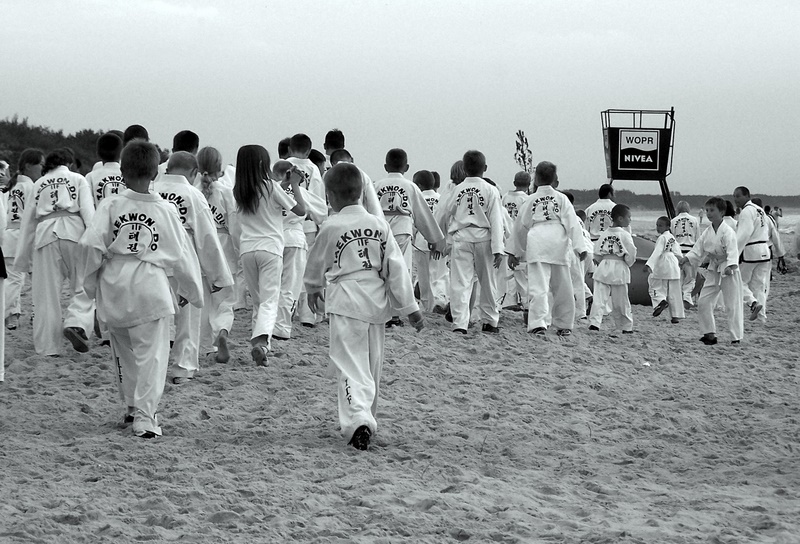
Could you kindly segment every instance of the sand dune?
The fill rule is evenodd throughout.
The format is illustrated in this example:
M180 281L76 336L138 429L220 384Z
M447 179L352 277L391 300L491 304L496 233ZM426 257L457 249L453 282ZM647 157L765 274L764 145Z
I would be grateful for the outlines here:
M533 339L523 331L519 313L503 312L501 335L453 335L440 315L427 315L428 329L416 335L410 327L388 331L378 431L370 452L358 452L347 446L337 431L334 381L326 374L327 326L296 330L297 339L278 344L267 368L253 367L246 346L246 312L237 314L232 362L224 366L207 359L198 380L179 386L168 385L160 408L164 437L146 442L120 426L122 415L108 349L95 343L91 352L53 358L36 356L30 344L31 326L25 317L20 330L8 332L6 381L0 388L0 542L455 542L797 542L800 531L800 430L798 423L798 332L800 328L800 271L795 260L790 275L774 275L768 325L747 323L744 344L730 347L721 324L721 344L710 348L700 344L695 311L681 324L671 325L666 312L655 320L647 307L634 306L635 335L615 337L605 330L591 335L582 321L570 342Z

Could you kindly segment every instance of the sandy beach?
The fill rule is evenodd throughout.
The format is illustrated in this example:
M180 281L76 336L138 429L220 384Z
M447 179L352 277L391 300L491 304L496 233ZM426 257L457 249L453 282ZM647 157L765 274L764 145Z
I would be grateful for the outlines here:
M25 295L21 329L7 332L6 381L0 387L0 542L491 542L681 543L798 542L800 533L800 429L798 425L800 266L792 257L790 274L773 276L768 324L746 323L743 345L731 347L720 319L720 344L709 348L699 342L696 311L674 326L666 314L652 319L650 307L634 306L635 334L615 337L606 330L592 334L581 321L569 342L533 339L523 331L519 313L503 311L499 336L471 330L468 336L453 335L441 315L426 315L427 328L418 335L408 326L388 332L376 437L369 452L355 451L339 436L333 379L327 374L328 325L295 329L295 339L277 344L266 369L253 366L247 347L247 311L237 312L232 362L224 365L207 358L196 381L166 387L160 413L164 437L143 441L121 426L122 414L109 350L94 339L90 354L67 351L59 358L37 356L31 347L30 294Z

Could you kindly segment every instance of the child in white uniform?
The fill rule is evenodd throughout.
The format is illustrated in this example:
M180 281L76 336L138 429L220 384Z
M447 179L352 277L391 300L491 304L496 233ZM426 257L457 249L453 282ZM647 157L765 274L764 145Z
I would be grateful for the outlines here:
M128 189L102 202L80 241L81 273L88 293L97 300L99 318L108 326L113 358L117 365L121 398L126 408L125 423L132 423L135 436L150 438L163 434L156 415L165 384L169 355L169 338L170 318L178 304L170 287L167 270L171 270L181 302L201 306L203 299L199 264L191 242L173 206L148 191L151 180L156 176L159 155L155 145L139 140L129 142L123 152L121 166Z
M96 206L106 197L117 194L125 188L119 162L123 146L122 139L114 133L105 133L97 140L97 153L103 164L85 176L90 185Z
M175 207L179 214L182 224L189 234L198 257L203 274L205 291L204 300L211 301L212 294L226 287L232 287L233 279L217 235L216 226L207 201L201 192L191 184L190 179L194 179L198 170L196 157L187 151L178 151L170 157L166 172L158 177L154 183L154 190L165 200ZM175 315L175 339L172 351L174 359L173 376L173 383L179 384L194 377L199 368L199 354L201 319L201 309L190 305L179 309Z
M732 228L723 222L723 214L726 208L725 200L714 196L705 203L705 211L711 225L705 229L691 251L683 258L691 261L694 265L699 266L707 262L707 267L700 269L706 279L698 299L698 313L702 335L700 341L707 345L713 345L717 343L714 309L720 292L722 293L730 333L734 344L738 344L743 337L742 279L738 264L739 254L736 234Z
M63 334L78 352L87 352L89 348L87 332L94 324L94 302L86 295L78 272L77 243L94 213L94 205L90 187L84 177L69 170L75 158L69 149L60 148L46 156L46 174L35 182L31 201L27 202L21 222L19 243L14 265L15 272L26 273L32 264L32 300L34 309L33 342L37 353L47 355L59 355L61 350L62 316L60 297L64 280L69 277L72 294L63 323Z
M325 179L328 198L335 213L321 227L314 245L310 251L304 280L312 309L321 311L322 291L327 282L325 306L330 322L330 360L339 371L338 408L342 435L357 449L366 450L377 428L376 415L384 348L385 322L392 313L405 314L418 331L423 327L423 317L414 298L409 275L402 254L387 222L370 214L358 204L362 189L360 172L354 165L342 163L330 168Z
M507 271L505 275L505 284L506 291L502 301L506 308L517 310L524 310L528 307L527 280L527 267L518 266L513 269L507 266ZM513 182L515 189L505 194L501 202L508 214L513 229L523 203L529 195L531 177L529 173L523 171L516 174Z
M483 321L483 332L498 333L499 312L496 300L497 287L495 270L502 266L504 250L504 213L500 201L499 192L481 177L486 170L485 156L480 151L470 150L463 156L463 166L467 177L454 188L448 198L439 205L443 209L440 221L441 230L453 238L450 258L451 274L450 297L454 333L466 334L470 317L470 299L473 276L477 275L480 286L479 310Z
M734 192L734 202L741 211L738 218L736 233L737 243L740 253L740 271L742 279L743 297L744 304L748 306L750 310L749 320L766 321L765 311L768 279L771 269L771 257L768 244L769 240L769 222L762 208L753 203L750 199L750 191L745 187L737 187Z
M268 151L260 145L248 145L240 148L237 157L236 180L233 190L238 209L231 217L232 235L237 239L245 278L253 305L251 343L251 356L256 364L264 365L271 346L271 338L276 320L281 281L282 261L284 245L282 210L286 209L299 216L306 216L305 202L300 187L302 176L294 167L290 180L294 198L288 196L276 182L270 179L271 171L271 161Z
M659 234L655 247L645 266L645 272L649 274L648 280L649 292L654 309L652 317L658 317L665 309L669 308L672 323L677 323L685 317L682 301L680 279L681 271L679 262L682 256L681 249L675 237L670 231L670 221L667 216L657 218L656 229Z
M595 242L606 229L611 227L613 222L611 215L611 211L615 205L613 200L614 196L613 188L611 184L604 184L599 188L598 195L598 200L586 208L586 226L592 241Z
M583 237L575 211L567 196L554 188L558 182L556 165L545 160L537 165L534 178L535 191L524 201L511 238L510 251L514 256L510 262L516 267L524 257L527 268L528 292L527 331L536 335L544 335L549 322L556 326L559 337L572 335L576 310L570 267L573 253L580 261L587 257ZM549 298L552 294L553 300L551 305Z
M676 207L678 214L672 220L670 225L671 231L678 242L683 255L686 255L693 247L700 234L698 218L690 214L690 206L688 202L684 201L679 201ZM690 308L694 302L692 296L695 286L697 272L697 268L687 260L681 269L681 283L683 303L685 309Z
M18 248L20 233L20 227L26 204L30 201L34 188L34 182L41 177L45 156L41 150L30 148L22 152L19 159L17 174L10 180L7 192L7 218L6 229L3 244L3 250L8 278L5 282L5 319L6 327L10 330L14 330L18 327L21 311L20 298L27 273L13 270L14 259Z
M631 219L630 209L626 205L618 204L611 209L612 227L603 231L595 242L594 257L597 267L593 275L594 287L594 301L590 315L590 330L598 332L609 299L611 303L611 316L617 329L621 329L623 333L633 333L633 322L628 290L630 279L630 267L635 263L637 251L631 235L628 231Z
M428 243L422 233L417 230L412 247L412 284L419 284L420 300L423 308L427 311L432 311L435 306L444 306L446 302L441 291L434 293L434 283L442 274L441 268L445 266L444 260L432 258ZM413 182L419 189L433 215L439 203L440 195L434 189L435 179L432 172L424 169L415 173L413 177Z
M307 217L311 218L315 225L320 225L327 218L328 210L326 201L300 185L306 207L307 216L298 216L285 209L282 209L284 237L283 261L281 279L281 284L277 315L272 338L279 340L287 340L291 337L292 327L292 317L297 307L299 296L303 288L303 277L307 260L308 244L304 229ZM292 165L289 161L280 160L273 167L274 179L279 180L282 188L288 196L294 198L294 193L290 182Z

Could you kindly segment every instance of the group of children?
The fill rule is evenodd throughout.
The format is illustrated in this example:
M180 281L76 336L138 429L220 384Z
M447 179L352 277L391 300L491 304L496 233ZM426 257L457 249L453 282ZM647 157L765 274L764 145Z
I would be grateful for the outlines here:
M355 448L366 449L377 429L376 414L386 328L403 325L402 315L419 331L424 325L417 297L425 310L445 313L455 333L468 334L469 321L480 321L483 333L499 333L500 284L507 281L505 261L512 276L507 294L521 306L529 333L541 337L552 326L560 337L571 335L576 319L586 317L586 272L593 270L593 295L588 328L596 331L609 311L622 333L633 332L627 286L637 251L629 228L631 214L627 206L613 203L611 185L601 187L600 200L582 214L575 211L569 195L558 191L557 167L546 161L536 166L533 192L528 194L531 176L523 172L515 178L515 190L504 197L486 174L486 158L478 151L469 151L451 168L451 185L443 197L437 192L438 174L420 169L408 180L409 160L402 148L388 151L385 163L386 177L374 182L354 164L340 131L329 131L324 145L331 166L313 151L310 138L301 133L281 142L277 163L260 144L240 147L234 168L224 166L220 153L212 147L199 148L198 135L186 130L175 135L172 156L164 163L144 128L134 124L124 132L110 132L98 139L99 164L85 177L70 170L72 155L68 149L23 152L8 192L4 248L9 270L5 288L6 327L13 330L19 323L19 297L26 274L32 271L33 341L37 354L60 355L62 334L79 353L88 351L91 330L109 345L117 367L125 421L139 437L161 436L157 410L172 358L173 384L190 382L199 370L200 353L212 352L220 364L229 361L228 333L248 291L252 305L250 353L255 364L266 365L273 341L291 339L293 316L310 328L327 314L330 332L330 361L339 371L338 408L342 434ZM701 266L708 272L699 304L705 344L716 343L712 308L720 291L729 312L735 342L741 340L741 289L737 235L725 224L717 200L711 199L705 208L712 225L695 241L671 236L667 218L658 219L659 240L648 264L656 316L669 307L674 322L682 317L680 266ZM754 232L747 234L745 262L752 262L751 316L762 311L760 249L753 249L759 207L746 202L739 220L753 222ZM71 296L62 322L60 295L64 279L70 279Z

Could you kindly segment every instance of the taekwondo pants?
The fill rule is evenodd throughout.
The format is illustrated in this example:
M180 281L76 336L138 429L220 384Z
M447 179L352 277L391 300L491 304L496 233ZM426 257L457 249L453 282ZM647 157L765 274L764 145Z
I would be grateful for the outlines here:
M21 315L21 305L20 303L21 293L24 287L27 273L16 272L11 269L14 262L14 258L6 258L5 261L8 278L5 281L5 302L3 306L5 311L4 317L7 318L13 315Z
M164 389L169 359L169 338L170 320L168 316L160 319L132 327L108 327L112 354L117 366L121 400L134 416L133 431L137 436L149 430L160 436L162 432L158 423L156 413Z
M308 305L307 294L302 279L303 272L301 275L301 290L297 300L296 315L301 323L313 325L319 321L318 315L312 312ZM306 252L306 256L311 249L316 238L316 232L307 232L306 235L307 247Z
M4 382L5 364L5 326L0 327L0 382ZM8 281L6 279L0 278L0 304L5 305L5 285Z
M528 332L540 327L546 328L550 320L557 329L572 329L574 325L575 313L575 304L569 266L565 264L563 265L537 262L527 263L528 289ZM548 297L551 292L553 297L552 308Z
M77 243L69 240L57 239L33 252L32 301L34 309L33 336L34 346L37 353L45 355L56 355L61 353L64 327L77 327L83 329L87 334L91 332L94 324L94 301L88 297L83 288L83 280L78 274ZM61 296L64 279L70 279L71 297L62 322Z
M173 373L174 377L193 377L199 369L199 352L201 321L202 309L196 307L191 304L187 304L177 309L174 318L175 333L174 338L174 344L172 348L173 362L174 360ZM203 278L204 290L204 305L209 303L206 293L210 290L205 286L206 281ZM177 293L177 283L171 276L169 279L173 292Z
M678 318L685 318L685 313L682 301L682 294L681 281L678 279L655 279L651 273L648 278L649 293L652 302L652 306L655 307L662 301L666 300L668 303L668 307L671 317Z
M412 267L412 236L408 234L396 234L395 238L402 253L408 270L410 275Z
M693 303L692 293L695 287L697 272L698 274L698 267L693 265L689 262L687 262L681 266L681 287L683 300L691 304Z
M758 320L762 322L766 321L767 288L771 269L771 262L752 263L742 262L739 266L742 282L743 300L745 305L750 306L755 300L762 305L762 309L759 313Z
M376 417L380 380L384 354L385 323L374 324L351 318L330 313L329 319L330 329L330 358L338 371L338 411L342 436L349 441L356 429L363 425L368 426L373 435L377 429Z
M600 327L607 306L610 301L611 308L611 317L617 330L629 331L633 331L631 306L628 294L628 284L614 285L606 284L602 282L595 280L594 285L594 300L589 319L590 325Z
M252 326L251 339L264 335L268 337L272 336L277 316L281 282L283 256L260 250L246 253L241 256L245 279L253 305L251 328Z
M586 316L586 298L584 290L586 286L584 281L585 273L584 261L572 253L570 256L570 263L569 267L570 275L573 291L573 295L575 307L575 315L581 318Z
M714 311L720 291L726 308L729 330L733 340L741 340L744 334L743 321L743 283L740 271L736 270L731 276L723 276L717 272L709 270L704 270L705 282L698 299L698 316L702 334L712 333L716 334L716 327L714 315Z
M234 246L230 235L225 229L217 229L218 238L230 270L234 280L234 301L233 310L247 308L246 299L246 288L240 258Z
M203 281L204 293L204 305L200 312L201 319L200 336L201 352L210 353L215 351L218 344L218 337L221 330L231 331L234 319L234 307L236 300L235 285L226 287L212 294L207 281Z
M523 308L527 307L528 296L527 275L527 267L525 263L518 265L514 271L508 268L506 263L507 273L505 277L506 281L506 295L504 298L504 306L510 306L520 304Z
M451 268L451 287L450 291L451 311L453 318L453 327L467 330L470 318L470 296L472 292L472 285L473 276L477 274L479 289L479 296L478 309L485 322L496 327L499 320L499 314L496 301L496 275L493 266L493 257L490 241L476 242L454 241L450 258Z
M307 252L306 248L290 247L284 247L280 291L274 335L284 338L290 338L292 329L292 317L298 303L298 298L303 287L303 278L307 260Z
M431 259L429 251L424 251L413 249L413 267L416 272L416 280L419 285L420 293L420 300L424 310L430 312L437 305L443 306L447 303L442 283L442 272L441 270L444 265L444 258L436 259Z

